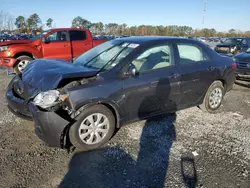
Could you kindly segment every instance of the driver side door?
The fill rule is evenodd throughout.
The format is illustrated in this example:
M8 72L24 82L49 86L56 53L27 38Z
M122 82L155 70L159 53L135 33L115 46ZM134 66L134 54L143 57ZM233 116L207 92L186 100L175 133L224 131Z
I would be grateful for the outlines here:
M68 61L72 59L71 46L69 39L68 32L66 31L58 31L53 33L52 33L44 38L42 44L42 53L44 58L61 59Z
M179 72L175 62L174 54L174 50L171 44L164 44L152 47L144 51L144 52L131 62L136 68L139 74L135 76L129 76L127 79L123 80L123 93L124 99L123 110L127 119L126 121L131 121L139 119L145 119L145 118L163 113L173 110L174 112L177 108L178 99L179 91Z

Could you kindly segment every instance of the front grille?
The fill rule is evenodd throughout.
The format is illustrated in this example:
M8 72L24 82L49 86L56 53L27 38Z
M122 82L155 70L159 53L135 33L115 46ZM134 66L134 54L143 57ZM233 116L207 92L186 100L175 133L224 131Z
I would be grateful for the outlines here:
M238 68L249 69L250 69L250 62L238 62L237 64Z

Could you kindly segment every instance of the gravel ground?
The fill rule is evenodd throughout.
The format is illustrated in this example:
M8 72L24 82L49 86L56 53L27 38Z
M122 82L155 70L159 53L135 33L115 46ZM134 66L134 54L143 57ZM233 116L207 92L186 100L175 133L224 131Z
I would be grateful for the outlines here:
M241 81L235 85L233 90L225 96L223 105L218 114L208 114L195 107L178 112L174 115L139 122L122 127L109 143L102 148L93 151L85 152L76 151L69 153L63 150L46 147L35 135L32 122L22 120L14 116L7 110L4 96L6 87L11 78L6 76L6 70L0 69L0 153L0 187L39 187L43 188L58 187L137 187L187 187L191 188L195 187L222 188L241 187L250 188L250 118L249 114L250 108L250 83Z

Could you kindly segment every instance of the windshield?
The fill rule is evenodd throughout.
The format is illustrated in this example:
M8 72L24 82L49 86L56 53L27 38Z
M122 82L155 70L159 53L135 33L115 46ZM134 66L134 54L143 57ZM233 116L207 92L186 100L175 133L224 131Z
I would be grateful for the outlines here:
M44 31L38 35L34 36L35 37L30 38L30 40L34 40L33 41L38 39L50 32L52 30L48 30Z
M88 51L77 58L74 62L74 64L90 68L92 68L100 70L108 70L117 65L120 61L120 60L124 58L134 50L138 45L139 44L124 43L118 40L112 40L114 41L109 41L102 44Z
M224 44L239 44L242 40L243 39L230 38L232 39L228 39L224 41Z

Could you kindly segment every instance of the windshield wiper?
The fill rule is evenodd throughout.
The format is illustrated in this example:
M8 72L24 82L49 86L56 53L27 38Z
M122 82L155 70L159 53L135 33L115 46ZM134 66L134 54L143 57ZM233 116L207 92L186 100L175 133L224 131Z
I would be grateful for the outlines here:
M100 70L99 72L98 70L98 73L103 71L106 66L114 62L117 58L129 45L129 44L126 46L118 53L105 64Z

